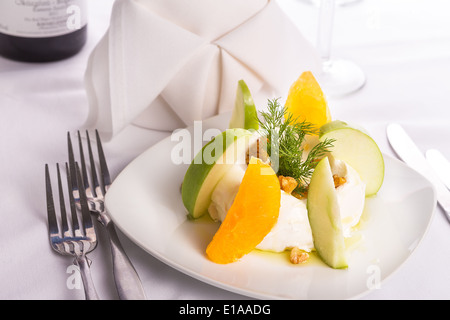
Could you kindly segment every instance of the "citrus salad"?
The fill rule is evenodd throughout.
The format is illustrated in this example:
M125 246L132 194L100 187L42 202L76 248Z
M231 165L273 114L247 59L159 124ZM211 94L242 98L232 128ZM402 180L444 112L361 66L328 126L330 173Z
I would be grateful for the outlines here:
M255 249L273 252L283 252L289 250L291 262L297 264L307 261L310 252L315 251L326 264L333 268L340 269L348 267L348 254L345 244L345 238L351 237L353 229L359 222L364 209L366 197L375 195L381 187L384 177L384 159L376 143L364 130L341 121L332 119L324 93L311 72L305 72L291 85L284 107L280 104L279 99L269 100L267 110L258 113L249 89L243 80L239 81L235 105L228 128L203 147L193 160L185 175L182 186L182 199L190 217L194 220L206 214L221 224L206 249L206 255L213 262L223 264L235 262Z

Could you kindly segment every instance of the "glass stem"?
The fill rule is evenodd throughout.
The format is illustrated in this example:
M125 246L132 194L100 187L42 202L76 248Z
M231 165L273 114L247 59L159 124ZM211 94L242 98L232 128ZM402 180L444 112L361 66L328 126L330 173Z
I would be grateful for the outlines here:
M331 55L331 49L332 35L334 20L335 0L320 0L319 18L318 25L317 46L322 62L325 68L330 63Z

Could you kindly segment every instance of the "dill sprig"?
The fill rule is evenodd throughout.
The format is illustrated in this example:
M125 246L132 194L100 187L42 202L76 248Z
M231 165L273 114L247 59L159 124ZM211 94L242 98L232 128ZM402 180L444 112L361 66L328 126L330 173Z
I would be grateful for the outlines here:
M267 112L261 112L260 127L261 134L267 138L266 150L271 160L272 166L278 175L293 177L299 183L294 192L301 194L306 192L312 174L319 160L327 154L332 146L334 140L330 139L326 139L320 142L313 147L305 157L304 154L304 143L306 135L316 135L319 129L314 125L305 121L301 122L294 119L292 114L287 111L286 107L281 106L278 99L268 100L268 105Z

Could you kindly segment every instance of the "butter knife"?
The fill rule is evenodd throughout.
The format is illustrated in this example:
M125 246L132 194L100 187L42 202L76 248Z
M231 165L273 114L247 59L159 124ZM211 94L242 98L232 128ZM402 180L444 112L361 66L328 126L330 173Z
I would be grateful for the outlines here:
M438 175L441 180L446 186L449 190L450 188L450 163L441 152L435 149L431 149L426 151L426 158L428 162L430 165Z
M446 214L448 219L450 219L450 192L431 168L424 155L399 124L394 123L387 126L387 136L390 144L398 156L402 160L412 168L420 173L429 180L435 188L438 202Z

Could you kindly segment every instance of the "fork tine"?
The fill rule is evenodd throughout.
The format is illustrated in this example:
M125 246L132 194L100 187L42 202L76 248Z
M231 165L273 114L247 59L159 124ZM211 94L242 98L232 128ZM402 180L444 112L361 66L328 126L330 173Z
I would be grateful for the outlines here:
M59 232L56 216L55 207L54 203L52 190L50 177L49 172L48 164L45 165L46 187L46 194L47 206L48 224L50 237L58 236Z
M95 130L96 135L96 139L98 151L100 165L100 169L104 187L104 192L106 193L108 189L111 184L111 180L107 164L102 145L98 130Z
M81 191L80 192L80 200L81 210L83 222L83 229L86 235L86 233L87 229L93 228L93 225L91 217L89 208L87 202L87 198L85 192ZM77 162L76 164L76 177L78 184L82 184L80 168Z
M83 145L81 137L80 131L77 131L79 150L80 159L81 167L82 180L84 183L84 188L86 192L92 194L92 196L97 197L96 188L91 188L88 177L87 173L87 169L85 159ZM95 178L93 174L92 176L93 180L93 181L95 185L96 176ZM87 139L89 143L89 138L87 135Z
M75 169L75 162L73 149L70 134L70 132L68 132L67 135L68 150L69 158L69 165L70 171L68 171L70 174L70 176L74 177L76 176ZM72 184L71 183L70 188L71 190L75 190L75 186Z
M70 132L68 132L67 135L68 150L69 156L69 170L68 170L70 177L76 177L75 159L74 154L73 147L71 139ZM79 201L79 193L80 193L76 179L71 179L70 181L70 185L69 189L71 190L72 195L74 198L76 203L80 202ZM87 182L84 182L88 184L88 180L84 180Z
M63 237L70 236L69 230L65 205L64 192L63 190L61 176L59 164L57 162L56 167L57 165L57 169L58 189L59 193L60 211L61 219L62 235Z
M75 235L77 237L81 235L80 230L80 228L77 214L73 192L69 191L69 204L71 215L72 228L73 232ZM74 186L74 184L72 181L67 162L65 163L67 175L67 183L69 190L73 190ZM77 186L75 185L76 189L78 190Z
M104 194L100 186L100 185L97 174L96 167L92 150L91 143L89 135L89 132L86 130L87 143L88 147L89 158L91 171L91 175L94 189L95 191L94 196L99 195L99 196L103 196ZM80 143L81 145L81 140Z

